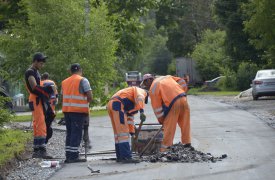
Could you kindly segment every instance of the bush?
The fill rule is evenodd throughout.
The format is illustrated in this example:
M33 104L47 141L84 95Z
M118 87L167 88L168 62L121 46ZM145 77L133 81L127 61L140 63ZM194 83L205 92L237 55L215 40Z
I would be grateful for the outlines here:
M237 89L242 91L247 89L250 88L251 81L253 80L257 72L258 68L256 64L245 62L244 62L239 65L237 73Z
M236 73L233 71L229 69L224 69L222 70L223 72L223 76L224 74L225 78L220 79L217 84L217 88L218 87L222 90L230 90L230 91L238 89L236 87Z
M8 101L9 102L10 99L9 98L0 96L0 127L1 127L5 124L3 123L9 122L12 118L11 112L5 107L5 105Z

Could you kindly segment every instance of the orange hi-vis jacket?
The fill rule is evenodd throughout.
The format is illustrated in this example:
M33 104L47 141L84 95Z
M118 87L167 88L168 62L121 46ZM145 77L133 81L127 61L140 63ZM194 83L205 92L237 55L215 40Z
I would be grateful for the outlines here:
M138 87L133 86L121 90L116 93L111 97L114 98L118 97L123 100L127 98L129 100L135 105L126 112L129 114L130 114L134 112L139 110L143 110L145 105L145 99L147 95L147 92L145 90ZM125 102L127 103L126 100Z
M171 76L182 88L184 91L185 92L187 92L188 91L188 87L187 83L184 79L179 77Z
M114 94L112 98L116 98L120 100L124 105L127 112L127 121L130 133L134 133L135 132L134 121L134 114L135 114L139 111L144 113L145 99L147 95L147 92L143 89L133 86L121 90Z
M89 104L87 100L87 96L85 94L81 94L79 91L80 83L83 77L79 75L75 74L73 74L73 75L66 79L62 81L62 92L63 96L62 105L62 111L65 112L88 113L87 114L89 113Z
M184 80L180 78L168 75L166 76L162 76L155 79L152 84L150 88L149 93L151 100L152 107L155 114L158 119L167 115L171 107L171 106L177 98L181 97L186 95L185 90L185 89L182 85L186 84Z
M47 79L48 80L41 80L40 84L41 86L54 85L55 89L54 91L55 91L53 95L50 96L51 99L56 99L56 95L58 94L55 82L51 80Z

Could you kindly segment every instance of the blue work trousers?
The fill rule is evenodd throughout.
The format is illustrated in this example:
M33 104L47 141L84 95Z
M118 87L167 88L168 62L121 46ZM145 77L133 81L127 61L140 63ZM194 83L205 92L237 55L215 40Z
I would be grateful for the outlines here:
M66 159L67 159L71 160L79 158L79 148L82 138L83 125L84 123L85 118L87 118L88 114L82 113L74 113L66 112L64 114L66 125L66 145L65 143Z

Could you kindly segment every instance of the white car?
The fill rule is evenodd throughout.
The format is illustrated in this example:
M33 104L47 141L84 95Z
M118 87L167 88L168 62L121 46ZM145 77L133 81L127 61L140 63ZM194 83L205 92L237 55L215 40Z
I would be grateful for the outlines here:
M252 82L252 92L253 100L257 100L259 97L264 96L275 96L275 69L270 69L266 70L259 70L257 73L255 78Z

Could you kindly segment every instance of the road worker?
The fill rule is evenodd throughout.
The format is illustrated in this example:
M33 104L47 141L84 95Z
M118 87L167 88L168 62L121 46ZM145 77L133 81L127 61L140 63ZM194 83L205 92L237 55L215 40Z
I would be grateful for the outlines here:
M30 68L26 70L25 75L25 80L27 89L30 94L29 99L29 108L32 110L33 128L34 141L33 144L33 153L32 157L34 158L38 158L51 159L52 157L47 154L46 149L46 131L45 114L46 110L45 103L49 98L51 93L53 93L53 90L51 86L46 86L44 87L40 86L40 75L38 70L42 70L41 69L46 61L47 57L42 53L39 52L34 54L32 64Z
M140 120L145 122L146 117L144 113L144 107L148 100L148 93L144 90L138 87L133 86L121 90L114 94L109 102L108 101L107 109L111 120L114 133L115 144L115 148L116 152L117 162L128 163L137 163L140 161L132 158L132 153L130 149L130 143L129 145L130 138L130 134L134 134L134 116L139 110L140 114Z
M56 105L58 101L58 96L57 87L54 81L50 80L49 77L49 73L46 72L42 74L41 79L41 86L45 87L48 86L52 86L54 91L51 95L50 93L50 98L49 100L45 102L47 107L47 110L45 114L46 128L47 132L46 141L46 145L51 137L52 137L53 131L51 127L52 122L53 122L56 115L55 108Z
M66 143L65 147L66 157L65 163L84 162L88 161L85 159L79 159L79 148L82 138L82 134L84 125L89 123L85 122L89 120L89 104L92 100L92 90L89 82L86 78L82 77L82 69L78 63L74 63L76 64L72 64L70 68L71 76L66 79L62 81L62 111L63 111L66 124Z
M168 147L172 145L174 137L177 123L181 129L181 141L186 147L191 146L190 125L190 112L186 97L186 93L187 87L185 81L181 78L168 75L166 76L161 76L156 78L151 74L146 74L143 76L143 80L140 87L144 87L147 90L149 90L149 95L151 99L151 104L155 114L159 122L159 123L163 125L164 132L164 136L163 141L161 145L160 151L162 152L167 151Z
M49 73L46 72L42 74L41 79L41 86L49 86L49 85L54 87L54 93L51 94L50 99L50 103L51 107L55 114L55 108L58 103L58 94L57 87L54 81L49 79Z

